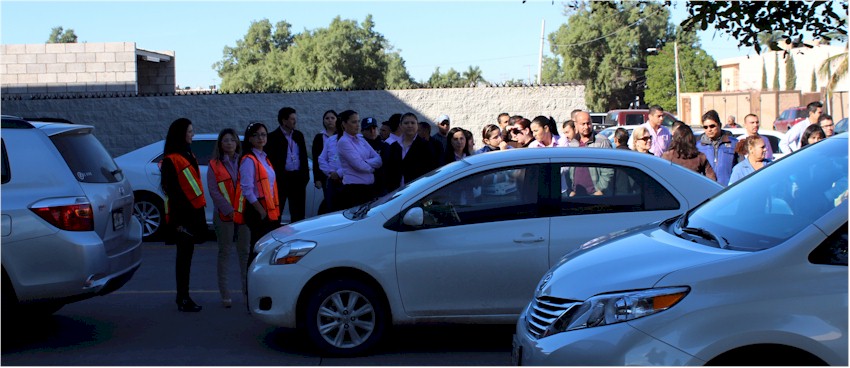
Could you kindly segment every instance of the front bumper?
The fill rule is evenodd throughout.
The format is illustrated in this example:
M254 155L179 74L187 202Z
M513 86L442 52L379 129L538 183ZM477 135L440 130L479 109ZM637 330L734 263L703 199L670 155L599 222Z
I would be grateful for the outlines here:
M313 271L297 264L283 265L268 265L268 254L261 254L252 264L248 272L248 303L249 309L253 316L266 323L280 327L291 328L296 328L297 302L303 288L313 275Z
M526 327L526 315L524 312L519 319L513 343L512 360L517 365L551 365L610 366L639 365L660 365L669 366L692 365L704 365L704 362L674 347L660 341L636 329L627 323L619 323L606 326L589 328L565 332L538 339L530 335Z

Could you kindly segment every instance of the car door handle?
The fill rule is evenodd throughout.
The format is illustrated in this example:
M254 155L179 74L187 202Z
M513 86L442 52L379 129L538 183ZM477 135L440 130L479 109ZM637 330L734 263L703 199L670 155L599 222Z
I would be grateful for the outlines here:
M516 243L525 244L529 244L543 242L544 240L545 239L541 236L539 237L535 237L531 234L526 233L526 234L521 235L519 238L515 238L513 241Z

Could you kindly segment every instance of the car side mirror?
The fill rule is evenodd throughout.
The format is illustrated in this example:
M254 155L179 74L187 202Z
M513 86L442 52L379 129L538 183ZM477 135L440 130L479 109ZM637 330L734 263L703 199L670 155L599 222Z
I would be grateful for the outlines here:
M424 210L420 207L413 207L406 212L402 220L403 224L408 226L419 227L424 224Z

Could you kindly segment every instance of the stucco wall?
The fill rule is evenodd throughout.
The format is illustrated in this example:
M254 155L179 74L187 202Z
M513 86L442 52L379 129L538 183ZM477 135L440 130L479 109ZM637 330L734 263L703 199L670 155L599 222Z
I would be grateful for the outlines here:
M278 110L285 106L295 107L298 114L298 129L304 132L310 145L314 135L320 131L322 114L330 108L339 112L349 109L358 111L361 118L372 117L384 122L393 113L413 112L423 121L432 122L440 114L449 114L453 125L473 131L478 147L481 143L480 132L484 125L496 122L496 116L502 112L533 118L538 115L552 116L559 122L566 120L573 109L586 109L584 85L561 85L553 86L491 87L394 90L243 94L220 94L120 97L40 99L29 100L7 99L2 101L2 114L30 117L61 117L80 124L88 124L96 127L95 133L114 157L153 142L163 139L170 123L183 116L192 120L196 133L216 133L227 126L242 132L250 121L262 121L273 129L277 127L276 118Z

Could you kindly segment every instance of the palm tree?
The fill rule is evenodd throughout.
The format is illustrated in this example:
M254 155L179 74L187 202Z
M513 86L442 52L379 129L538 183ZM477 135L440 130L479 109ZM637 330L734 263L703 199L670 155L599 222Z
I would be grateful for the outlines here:
M482 72L478 66L472 67L474 66L469 66L467 71L463 72L464 83L468 86L474 86L481 82L487 83L483 77Z
M778 46L778 42L782 40L785 37L784 32L778 30L771 32L765 32L759 33L758 39L760 46L761 44L766 51L782 51L782 49Z
M835 89L840 81L847 76L848 66L848 45L845 46L845 51L827 58L821 65L819 69L819 75L822 77L827 79L827 99L831 98L832 91ZM835 72L832 72L832 65L837 64Z

